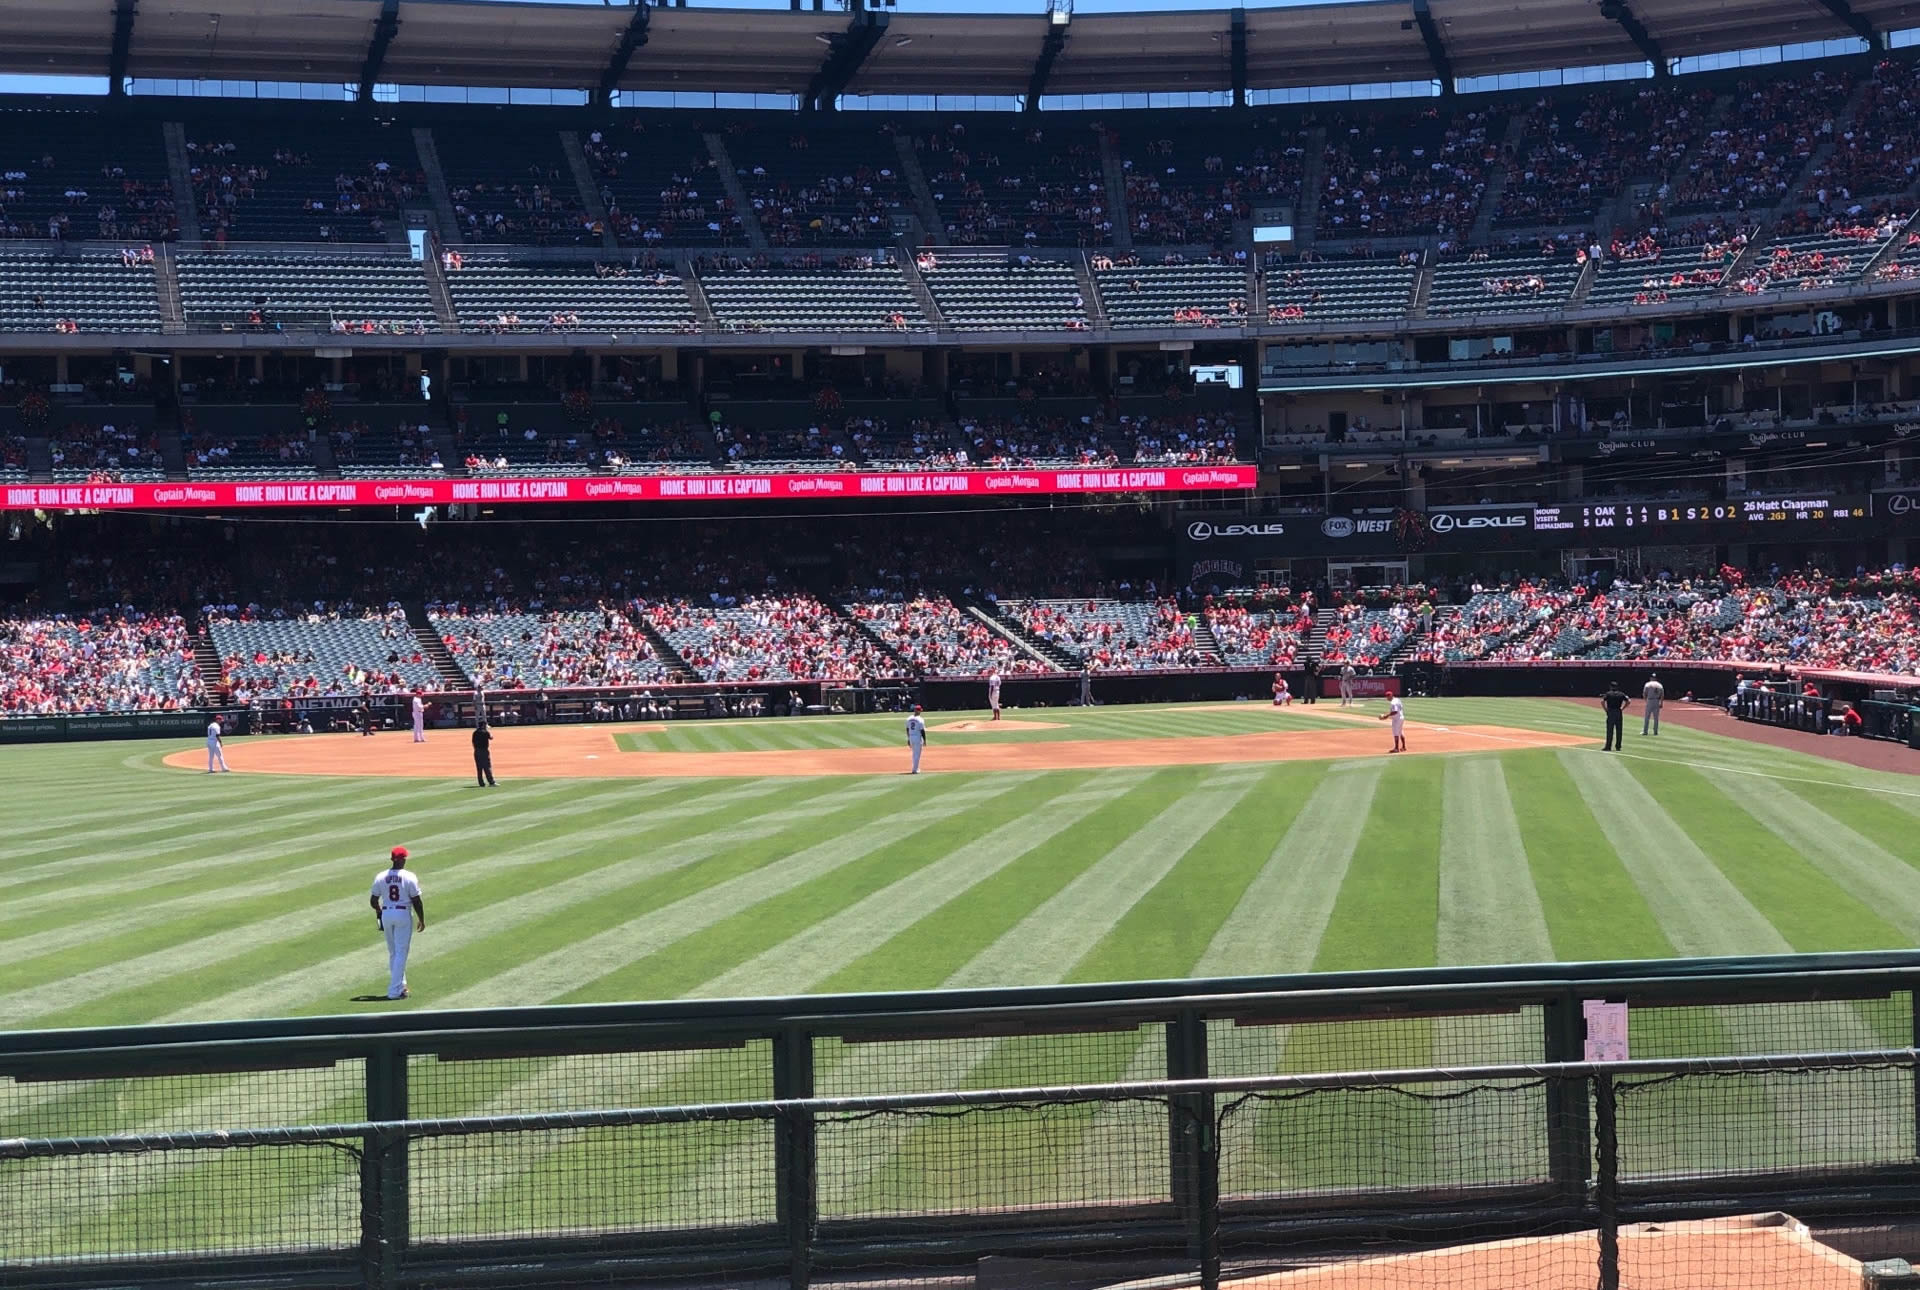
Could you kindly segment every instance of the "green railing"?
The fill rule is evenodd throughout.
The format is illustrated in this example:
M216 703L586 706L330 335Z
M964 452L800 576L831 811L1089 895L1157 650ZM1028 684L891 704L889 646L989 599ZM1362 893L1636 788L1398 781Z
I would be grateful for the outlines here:
M822 1276L948 1272L988 1255L1118 1257L1196 1267L1377 1240L1591 1228L1607 1191L1597 1170L1595 1079L1583 1062L1585 1000L1626 1002L1632 1057L1687 1079L1648 1083L1615 1185L1641 1216L1791 1206L1799 1210L1907 1209L1920 1192L1920 1116L1913 1090L1920 955L1873 954L1481 968L886 995L415 1013L0 1035L0 1285L278 1277L341 1285L543 1283L582 1277L779 1276L800 1287ZM1786 1075L1816 1053L1880 1054L1798 1086ZM1224 1093L1261 1095L1225 1117ZM1707 1076L1750 1063L1738 1081ZM940 1115L916 1097L965 1111Z

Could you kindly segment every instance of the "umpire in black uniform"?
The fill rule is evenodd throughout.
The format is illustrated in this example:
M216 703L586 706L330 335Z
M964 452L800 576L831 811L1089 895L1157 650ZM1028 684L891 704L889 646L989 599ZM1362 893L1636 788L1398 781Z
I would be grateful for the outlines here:
M1623 725L1624 711L1630 699L1617 682L1610 681L1608 691L1602 696L1605 709L1605 751L1619 751L1624 742Z
M490 747L492 736L488 724L483 720L476 725L472 735L473 754L476 772L477 786L496 786L491 764Z
M1309 704L1316 704L1320 686L1319 680L1321 667L1318 659L1311 655L1304 660L1305 683L1303 687L1302 702Z

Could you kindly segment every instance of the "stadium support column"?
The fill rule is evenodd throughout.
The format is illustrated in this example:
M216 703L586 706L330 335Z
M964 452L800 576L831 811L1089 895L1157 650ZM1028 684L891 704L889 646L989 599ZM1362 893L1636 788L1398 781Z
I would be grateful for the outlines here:
M1840 22L1868 44L1873 53L1885 53L1885 43L1883 38L1867 19L1854 12L1848 0L1816 0Z
M1242 108L1248 106L1248 31L1245 7L1236 7L1230 14L1230 70L1233 107Z
M1054 64L1066 43L1072 15L1072 0L1049 0L1047 11L1048 24L1041 48L1031 72L1023 106L1024 112L1037 112Z
M114 11L114 25L111 42L108 75L110 97L123 97L130 59L131 43L137 10L137 0L116 0Z
M888 15L883 12L868 11L859 7L859 0L855 0L853 17L844 32L828 38L828 51L819 68L810 79L802 94L801 105L803 111L834 111L838 98L885 35L888 27Z
M603 72L592 100L594 106L602 109L611 108L613 94L617 91L635 53L647 44L650 33L650 17L651 7L647 0L635 0L629 22L606 68Z
M1663 80L1670 75L1671 69L1662 49L1645 26L1634 13L1627 0L1601 0L1598 11L1601 17L1618 25L1650 63L1655 77Z
M372 102L373 90L388 50L398 30L399 22L399 0L383 0L381 13L376 23L363 64L356 100L363 103Z
M1455 79L1451 61L1441 37L1440 30L1431 13L1427 0L1412 0L1414 19L1424 43L1443 97L1451 97L1455 92Z

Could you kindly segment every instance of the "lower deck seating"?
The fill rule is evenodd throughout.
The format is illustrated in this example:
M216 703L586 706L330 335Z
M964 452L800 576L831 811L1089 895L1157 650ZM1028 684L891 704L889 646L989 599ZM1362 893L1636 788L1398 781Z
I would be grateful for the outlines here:
M620 264L545 262L455 253L458 267L446 272L447 288L464 332L560 332L581 330L614 333L683 333L696 329L691 301L679 277L661 268L643 269Z
M1124 671L1219 666L1219 654L1204 645L1174 600L1130 601L1103 599L1004 601L1000 607L1031 636L1065 652L1091 671Z
M210 614L208 632L221 660L223 677L237 699L358 695L365 693L398 693L436 688L440 679L398 606L381 611L344 606L332 609L300 611L284 616Z
M57 254L0 250L0 332L158 332L162 322L152 263L111 252L74 252Z
M1266 272L1267 320L1274 323L1354 322L1391 319L1404 317L1412 302L1419 271L1418 261L1402 258L1358 258L1348 259L1269 261Z
M637 601L635 608L704 681L772 682L811 678L842 680L897 674L900 666L875 646L870 639L810 596L749 597L734 607L712 607L681 600Z
M1581 266L1569 255L1547 256L1534 252L1511 255L1491 255L1478 251L1468 257L1441 262L1434 269L1427 305L1428 316L1543 310L1561 307L1568 301L1580 276Z
M775 267L734 272L704 272L701 283L716 320L724 329L739 331L924 331L932 329L900 270L894 266L848 269L795 269Z
M418 334L439 330L423 267L407 259L385 256L334 256L273 252L181 252L177 267L184 315L189 326L238 330L308 330L354 334Z
M1011 258L944 251L935 252L921 272L943 316L954 330L1008 330L1053 331L1086 329L1088 308L1070 263L1022 254Z
M1051 665L1018 648L1004 636L942 595L927 595L904 601L875 601L846 603L846 612L869 628L919 676L986 676L996 672L1006 676L1052 671Z
M176 710L201 705L201 686L194 660L192 632L179 614L150 614L121 609L74 615L0 617L0 715L13 716Z
M428 608L429 621L465 674L478 685L489 690L649 685L670 681L672 669L656 655L648 638L625 611L611 608L531 613L496 613L437 604Z

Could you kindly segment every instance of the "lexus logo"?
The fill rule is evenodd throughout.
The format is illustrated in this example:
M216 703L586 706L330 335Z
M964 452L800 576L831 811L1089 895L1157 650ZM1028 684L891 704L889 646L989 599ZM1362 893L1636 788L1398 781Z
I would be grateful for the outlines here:
M1914 509L1915 501L1912 495L1901 493L1890 495L1887 501L1889 513L1895 515L1904 515L1909 513Z
M1275 522L1263 524L1229 524L1217 526L1207 521L1201 520L1189 524L1187 534L1190 540L1200 542L1215 538L1230 538L1276 536L1284 534L1285 530L1283 523Z
M1524 516L1495 516L1479 515L1459 517L1440 511L1429 516L1429 526L1434 533L1445 533L1457 530L1499 529L1525 527L1529 520Z
M1350 537L1355 532L1355 523L1352 519L1342 516L1332 516L1323 520L1320 526L1321 532L1329 538L1340 539Z

